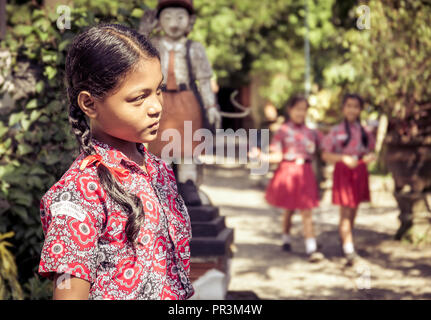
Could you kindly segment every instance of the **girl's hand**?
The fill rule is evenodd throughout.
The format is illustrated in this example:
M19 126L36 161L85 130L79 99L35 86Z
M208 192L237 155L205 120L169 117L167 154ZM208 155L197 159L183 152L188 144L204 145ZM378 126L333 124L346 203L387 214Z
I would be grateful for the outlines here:
M367 164L377 160L377 156L373 153L368 153L370 154L366 154L362 159L364 163L365 162Z
M343 155L341 159L341 161L349 167L349 168L354 169L358 164L358 160L355 158L351 156L347 155Z
M249 158L258 158L256 159L260 158L261 154L261 150L257 147L253 147L248 153Z

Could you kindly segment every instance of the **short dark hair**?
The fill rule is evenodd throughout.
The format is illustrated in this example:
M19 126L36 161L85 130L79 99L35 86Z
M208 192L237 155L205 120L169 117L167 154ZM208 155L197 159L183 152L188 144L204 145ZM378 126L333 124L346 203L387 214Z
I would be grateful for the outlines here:
M353 93L348 93L343 96L342 104L342 108L343 107L348 99L356 99L359 103L360 104L360 108L363 109L364 105L364 101L362 97L360 95Z

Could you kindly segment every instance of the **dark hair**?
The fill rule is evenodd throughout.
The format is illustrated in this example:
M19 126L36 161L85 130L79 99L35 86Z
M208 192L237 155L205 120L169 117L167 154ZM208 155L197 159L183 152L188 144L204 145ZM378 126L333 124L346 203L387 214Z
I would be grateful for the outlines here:
M72 131L78 140L80 151L90 156L97 153L91 140L92 135L84 113L78 105L77 99L80 92L86 90L94 97L102 98L116 89L141 59L160 58L158 52L145 37L134 30L125 26L116 24L101 24L87 29L76 37L70 47L66 59L66 82L69 105L69 121L72 127ZM141 199L136 195L129 194L104 165L99 165L96 170L102 186L109 196L121 206L129 216L126 225L126 235L129 242L134 245L145 215Z
M349 93L344 95L342 102L342 106L343 108L348 99L356 99L359 103L361 110L362 110L364 105L364 101L361 96L357 95L359 94L353 94ZM344 119L345 131L346 129L347 137L346 139L341 146L346 147L350 141L351 137L350 123L346 120L348 119ZM364 147L368 147L368 138L367 134L364 129L360 123L359 116L357 120L359 124L361 132L361 141Z
M309 107L309 103L307 99L304 96L300 95L294 95L290 97L285 106L285 111L284 109L285 117L285 122L289 121L289 116L288 111L298 103L304 101L306 102L307 108Z

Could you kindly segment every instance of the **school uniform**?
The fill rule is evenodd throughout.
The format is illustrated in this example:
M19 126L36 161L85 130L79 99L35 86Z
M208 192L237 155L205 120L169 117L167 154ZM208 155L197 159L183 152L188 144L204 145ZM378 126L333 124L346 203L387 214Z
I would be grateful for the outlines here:
M283 126L276 132L269 147L270 152L281 151L283 155L283 159L274 173L273 177L269 183L265 194L265 198L271 205L291 210L300 209L310 209L318 206L318 191L317 184L311 164L312 158L319 143L319 133L310 129L305 124L299 125L289 121L281 125Z
M348 136L344 122L334 126L324 138L322 142L322 148L325 152L349 155L355 157L359 160L358 166L353 169L350 168L341 161L336 162L333 175L332 200L333 204L344 206L344 207L357 208L361 202L370 202L369 181L369 176L366 164L360 159L366 154L373 151L375 146L375 138L370 132L364 129L368 138L368 145L366 146L362 143L360 123L356 122L349 125L351 134L350 142L343 148L343 143L347 140Z
M149 152L143 144L137 144L138 149L144 156L148 174L134 162L130 160L120 151L93 138L93 143L103 162L120 177L119 181L129 193L138 195L142 201L145 213L145 221L138 234L138 244L133 248L126 239L125 228L128 216L122 209L104 190L98 180L95 163L84 166L83 161L85 156L82 152L62 177L42 198L40 206L41 219L45 238L38 271L41 275L52 279L55 273L66 273L91 282L89 299L186 299L192 296L194 291L189 279L190 265L190 248L191 230L190 219L182 198L177 191L175 178L172 170L166 163Z

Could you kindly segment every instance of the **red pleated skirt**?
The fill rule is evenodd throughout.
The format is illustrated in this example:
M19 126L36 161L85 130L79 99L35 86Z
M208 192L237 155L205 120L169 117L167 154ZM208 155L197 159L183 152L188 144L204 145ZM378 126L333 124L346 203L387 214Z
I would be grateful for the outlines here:
M317 183L310 163L298 164L294 162L282 161L274 173L273 177L266 188L265 198L269 204L290 210L300 209L311 209L318 206L318 192Z
M366 202L370 201L369 182L369 176L366 164L360 161L357 167L353 169L351 169L342 162L336 162L333 175L332 200L333 204L344 206L344 207L357 208L361 202Z

